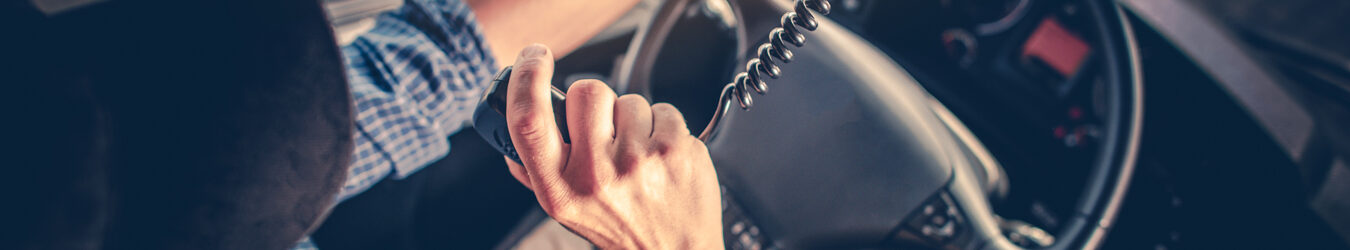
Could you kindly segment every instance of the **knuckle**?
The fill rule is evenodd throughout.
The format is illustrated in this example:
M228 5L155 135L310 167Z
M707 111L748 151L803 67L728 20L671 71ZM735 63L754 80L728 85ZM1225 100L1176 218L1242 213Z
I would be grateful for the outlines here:
M545 139L549 134L543 125L545 123L538 119L531 119L531 116L517 116L509 121L511 129L526 142L533 142Z
M636 144L621 144L614 156L616 163L625 166L634 166L639 164L650 154L646 148Z
M676 108L672 105L671 104L662 102L663 103L657 103L653 105L652 106L653 111L657 111L667 113L671 113L678 114L680 113L677 108Z
M691 135L682 135L680 140L686 143L689 147L691 149L706 151L706 145L702 141Z
M684 134L682 135L665 135L658 139L655 144L657 153L658 153L664 156L687 156L691 153L703 152L707 152L706 144L691 135Z
M539 58L529 58L517 62L513 67L512 73L525 79L534 79L530 78L538 74L542 69L545 63L543 59Z
M695 180L698 178L695 178L696 172L692 165L684 164L675 164L677 165L668 168L668 174L672 182L679 183L686 183L691 180Z
M691 135L688 140L691 143L690 150L699 154L707 154L709 151L705 143L695 137Z
M644 155L643 150L635 143L630 141L626 141L619 144L616 149L615 156L618 157L640 157Z
M624 150L628 153L622 153L616 156L615 162L618 166L625 167L632 167L641 165L644 161L645 157L642 154L634 152L634 150Z
M586 79L582 80L578 80L572 84L567 92L568 98L589 99L593 99L607 97L611 97L615 95L613 91L604 83L598 80L592 79Z
M681 150L683 146L676 139L671 136L662 136L654 140L653 147L653 151L657 154L663 156L669 156L677 154Z
M681 124L672 124L668 127L678 130L687 130L683 117L679 110L673 106L667 103L658 103L652 106L652 111L654 115L664 117L663 122L679 123Z
M647 107L649 104L645 97L635 94L626 94L619 97L616 102L620 105L629 106Z

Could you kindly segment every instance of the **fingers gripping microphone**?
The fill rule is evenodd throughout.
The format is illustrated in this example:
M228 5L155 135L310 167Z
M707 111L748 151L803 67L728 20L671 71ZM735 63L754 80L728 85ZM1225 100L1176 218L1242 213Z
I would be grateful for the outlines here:
M812 31L820 26L812 11L824 15L829 14L830 4L827 0L797 0L793 11L786 13L781 17L780 26L771 31L769 42L758 46L756 57L747 62L746 71L737 75L732 82L725 85L718 101L718 107L699 139L707 141L716 129L722 117L735 105L747 110L753 105L752 94L765 95L768 89L765 80L779 78L782 73L777 65L790 62L793 58L791 48L804 46L806 39L802 31ZM512 67L506 67L490 82L474 113L474 127L486 141L504 155L519 164L524 165L512 142L507 121L507 98ZM723 185L721 194L724 225L751 225L749 231L732 226L724 228L724 241L728 249L762 249L767 244L769 249L775 248L767 237L755 230L755 223L749 218ZM554 116L563 140L569 141L565 113L565 94L556 88L551 88L551 97Z
M716 129L720 119L734 104L747 110L753 105L752 93L762 95L766 94L768 90L767 79L778 79L782 74L777 64L790 62L794 57L789 47L801 47L807 42L802 30L812 31L820 26L813 11L827 16L831 7L828 0L797 0L792 11L782 15L779 27L773 29L769 35L769 42L763 44L758 47L756 57L747 62L746 71L735 76L732 82L724 87L718 104L710 123L699 138L706 141ZM489 84L474 113L474 127L488 143L510 159L523 164L511 140L506 120L508 87L512 68L508 67L500 72ZM565 94L557 88L551 88L551 96L555 120L565 142L569 142L565 116Z
M496 75L486 87L486 91L483 96L473 114L473 125L478 132L490 145L501 153L519 164L523 163L511 140L506 115L508 111L507 104L508 89L512 68L508 66ZM568 135L568 129L566 125L565 98L564 92L550 85L553 114L564 142L570 142Z

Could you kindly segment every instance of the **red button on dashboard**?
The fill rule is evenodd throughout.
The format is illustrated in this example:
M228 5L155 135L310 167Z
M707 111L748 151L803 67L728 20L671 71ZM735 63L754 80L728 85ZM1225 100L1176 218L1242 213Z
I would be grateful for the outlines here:
M1066 78L1071 78L1084 61L1090 50L1089 46L1080 38L1073 34L1053 18L1045 18L1025 42L1023 46L1023 56L1038 59L1045 63Z

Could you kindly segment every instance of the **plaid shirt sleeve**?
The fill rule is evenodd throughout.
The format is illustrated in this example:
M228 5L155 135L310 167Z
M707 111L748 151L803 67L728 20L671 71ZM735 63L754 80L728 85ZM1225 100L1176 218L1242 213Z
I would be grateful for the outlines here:
M469 123L484 85L499 70L469 6L459 0L406 0L400 9L378 16L374 27L342 48L356 113L355 149L349 168L349 175L337 198L339 202L361 193L385 178L403 178L448 154L450 148L448 137ZM308 236L299 241L293 249L317 249Z
M356 108L356 149L350 165L349 176L338 197L341 201L360 193L386 177L403 178L449 153L448 136L468 125L485 82L495 74L498 68L472 12L468 5L458 0L407 0L399 10L383 14L376 19L375 27L341 49L348 67L347 73Z

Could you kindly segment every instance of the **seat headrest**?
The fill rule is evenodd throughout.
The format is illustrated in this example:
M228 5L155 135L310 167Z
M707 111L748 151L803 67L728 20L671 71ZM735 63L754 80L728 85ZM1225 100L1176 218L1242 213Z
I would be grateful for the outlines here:
M41 13L28 1L7 1L0 12L5 29L16 33L17 46L2 48L16 66L15 99L21 134L11 143L24 158L8 168L20 181L5 184L17 187L11 203L30 214L12 215L19 224L5 225L26 232L0 243L22 248L201 249L276 249L289 247L320 223L346 177L353 146L353 113L342 59L319 0L285 1L228 0L210 1L149 1L107 0L52 14Z

